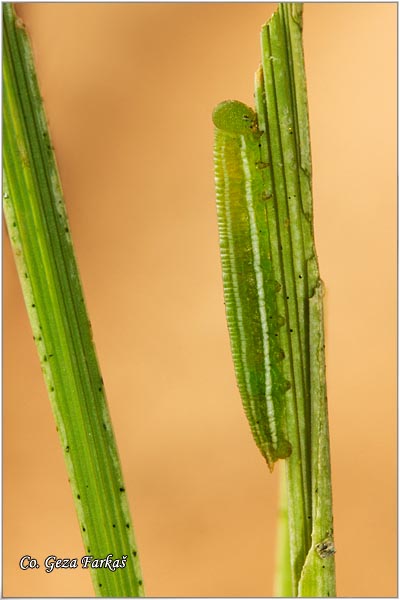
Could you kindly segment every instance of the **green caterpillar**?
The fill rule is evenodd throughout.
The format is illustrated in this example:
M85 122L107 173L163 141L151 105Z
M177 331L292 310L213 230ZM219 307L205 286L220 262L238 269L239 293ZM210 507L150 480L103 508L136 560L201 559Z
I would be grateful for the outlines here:
M264 188L263 170L269 167L261 158L261 135L258 126L256 113L249 107L239 101L224 101L214 109L213 118L215 129L214 161L218 220L226 313L237 380L244 408L255 440L271 471L275 462L290 455L291 447L284 434L284 417L285 393L290 386L281 373L281 361L285 358L279 343L279 329L285 322L285 318L278 314L276 298L282 285L275 280L271 257L266 207L269 195Z

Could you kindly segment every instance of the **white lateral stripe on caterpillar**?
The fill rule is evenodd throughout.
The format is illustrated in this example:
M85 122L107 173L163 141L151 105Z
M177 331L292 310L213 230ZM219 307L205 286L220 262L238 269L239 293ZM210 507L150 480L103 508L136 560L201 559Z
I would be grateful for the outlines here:
M257 286L258 307L262 332L262 341L263 347L265 374L265 394L267 410L267 414L272 442L276 450L278 439L276 425L274 405L272 399L272 386L271 369L268 340L268 333L269 335L263 275L261 267L261 257L260 244L261 242L257 226L254 208L254 201L252 185L252 174L249 162L249 153L246 147L246 141L245 136L241 136L241 155L245 182L246 204L249 217L251 239L253 254L253 268Z

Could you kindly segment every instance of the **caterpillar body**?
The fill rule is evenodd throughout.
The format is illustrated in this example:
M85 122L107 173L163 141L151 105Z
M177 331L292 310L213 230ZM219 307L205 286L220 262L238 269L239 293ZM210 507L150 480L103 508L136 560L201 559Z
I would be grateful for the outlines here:
M249 107L239 101L224 101L214 109L213 118L215 129L214 159L218 222L226 314L237 381L244 408L254 438L271 471L276 460L290 456L291 446L284 436L284 397L291 384L282 376L281 365L284 355L279 343L279 329L285 322L285 318L278 314L277 298L281 285L275 279L270 250L271 241L268 229L266 206L269 195L265 188L262 171L269 166L261 161L260 146L261 133L258 128L256 113Z

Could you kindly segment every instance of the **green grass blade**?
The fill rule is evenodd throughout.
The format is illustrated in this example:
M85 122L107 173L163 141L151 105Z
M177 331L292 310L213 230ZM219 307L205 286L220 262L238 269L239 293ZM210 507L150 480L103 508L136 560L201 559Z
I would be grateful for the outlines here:
M322 559L316 550L325 539L332 540L332 506L330 482L329 439L327 432L327 421L321 285L313 236L311 176L311 157L306 86L302 40L302 4L280 4L278 11L263 28L261 33L262 67L256 86L257 111L260 119L265 121L266 136L262 141L268 152L271 165L271 188L273 199L268 214L276 235L275 266L284 284L283 302L289 326L283 334L282 347L289 357L287 377L292 380L292 389L288 392L286 417L288 436L294 450L287 461L288 510L290 548L292 571L292 593L296 595L329 596L335 594L334 558L332 553Z
M311 226L304 216L299 176L299 131L293 86L293 65L290 52L292 41L285 7L281 4L279 9L262 30L261 36L262 54L262 67L256 80L256 104L261 126L266 133L262 142L269 156L272 200L267 209L269 222L274 232L274 264L279 280L283 282L283 293L280 298L281 310L285 311L288 326L282 334L282 347L289 359L285 364L292 389L288 391L286 410L288 436L293 448L292 454L288 461L288 512L291 552L293 593L296 593L298 583L311 540L311 512L310 416L309 355L306 331L308 320L308 301L307 260L314 250L305 246L303 228Z
M334 561L333 552L322 559L316 550L325 539L332 540L332 506L330 482L329 439L327 432L327 421L321 285L318 268L313 233L311 177L311 157L306 86L302 40L302 3L280 4L278 10L263 28L261 34L262 56L262 69L256 83L256 102L259 118L265 122L266 137L262 141L268 152L271 165L271 188L273 199L268 214L276 235L275 267L284 284L283 302L287 317L288 327L282 334L282 347L289 357L287 377L292 381L292 389L288 392L286 417L288 436L294 450L287 461L288 510L290 548L292 571L292 593L296 595L329 596L335 593Z
M310 350L312 354L311 372L312 448L312 494L313 498L312 507L313 512L312 517L313 526L312 533L312 543L304 564L299 585L299 597L332 597L336 595L335 578L335 569L333 533L332 496L331 484L328 417L326 391L323 318L323 288L322 284L316 287L314 294L310 301Z
M112 555L101 568L89 568L96 595L108 597L144 596L140 569L118 454L107 406L103 382L97 360L74 253L56 164L36 76L30 44L22 22L16 15L11 4L3 4L3 153L4 175L3 204L6 223L29 316L65 459L86 555L100 560Z

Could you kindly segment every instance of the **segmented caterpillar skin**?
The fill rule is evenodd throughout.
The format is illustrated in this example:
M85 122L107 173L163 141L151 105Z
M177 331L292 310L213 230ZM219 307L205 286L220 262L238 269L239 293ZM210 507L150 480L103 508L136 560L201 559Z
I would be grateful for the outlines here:
M284 356L279 344L279 329L286 321L278 314L276 297L281 285L275 280L270 252L270 243L265 206L267 201L262 172L268 166L260 160L260 133L258 129L256 113L249 107L239 101L225 101L217 106L212 114L215 127L215 141L214 158L218 221L226 313L236 376L244 408L255 440L271 471L276 460L290 456L291 446L284 436L284 411L285 393L290 386L281 373L280 364Z

